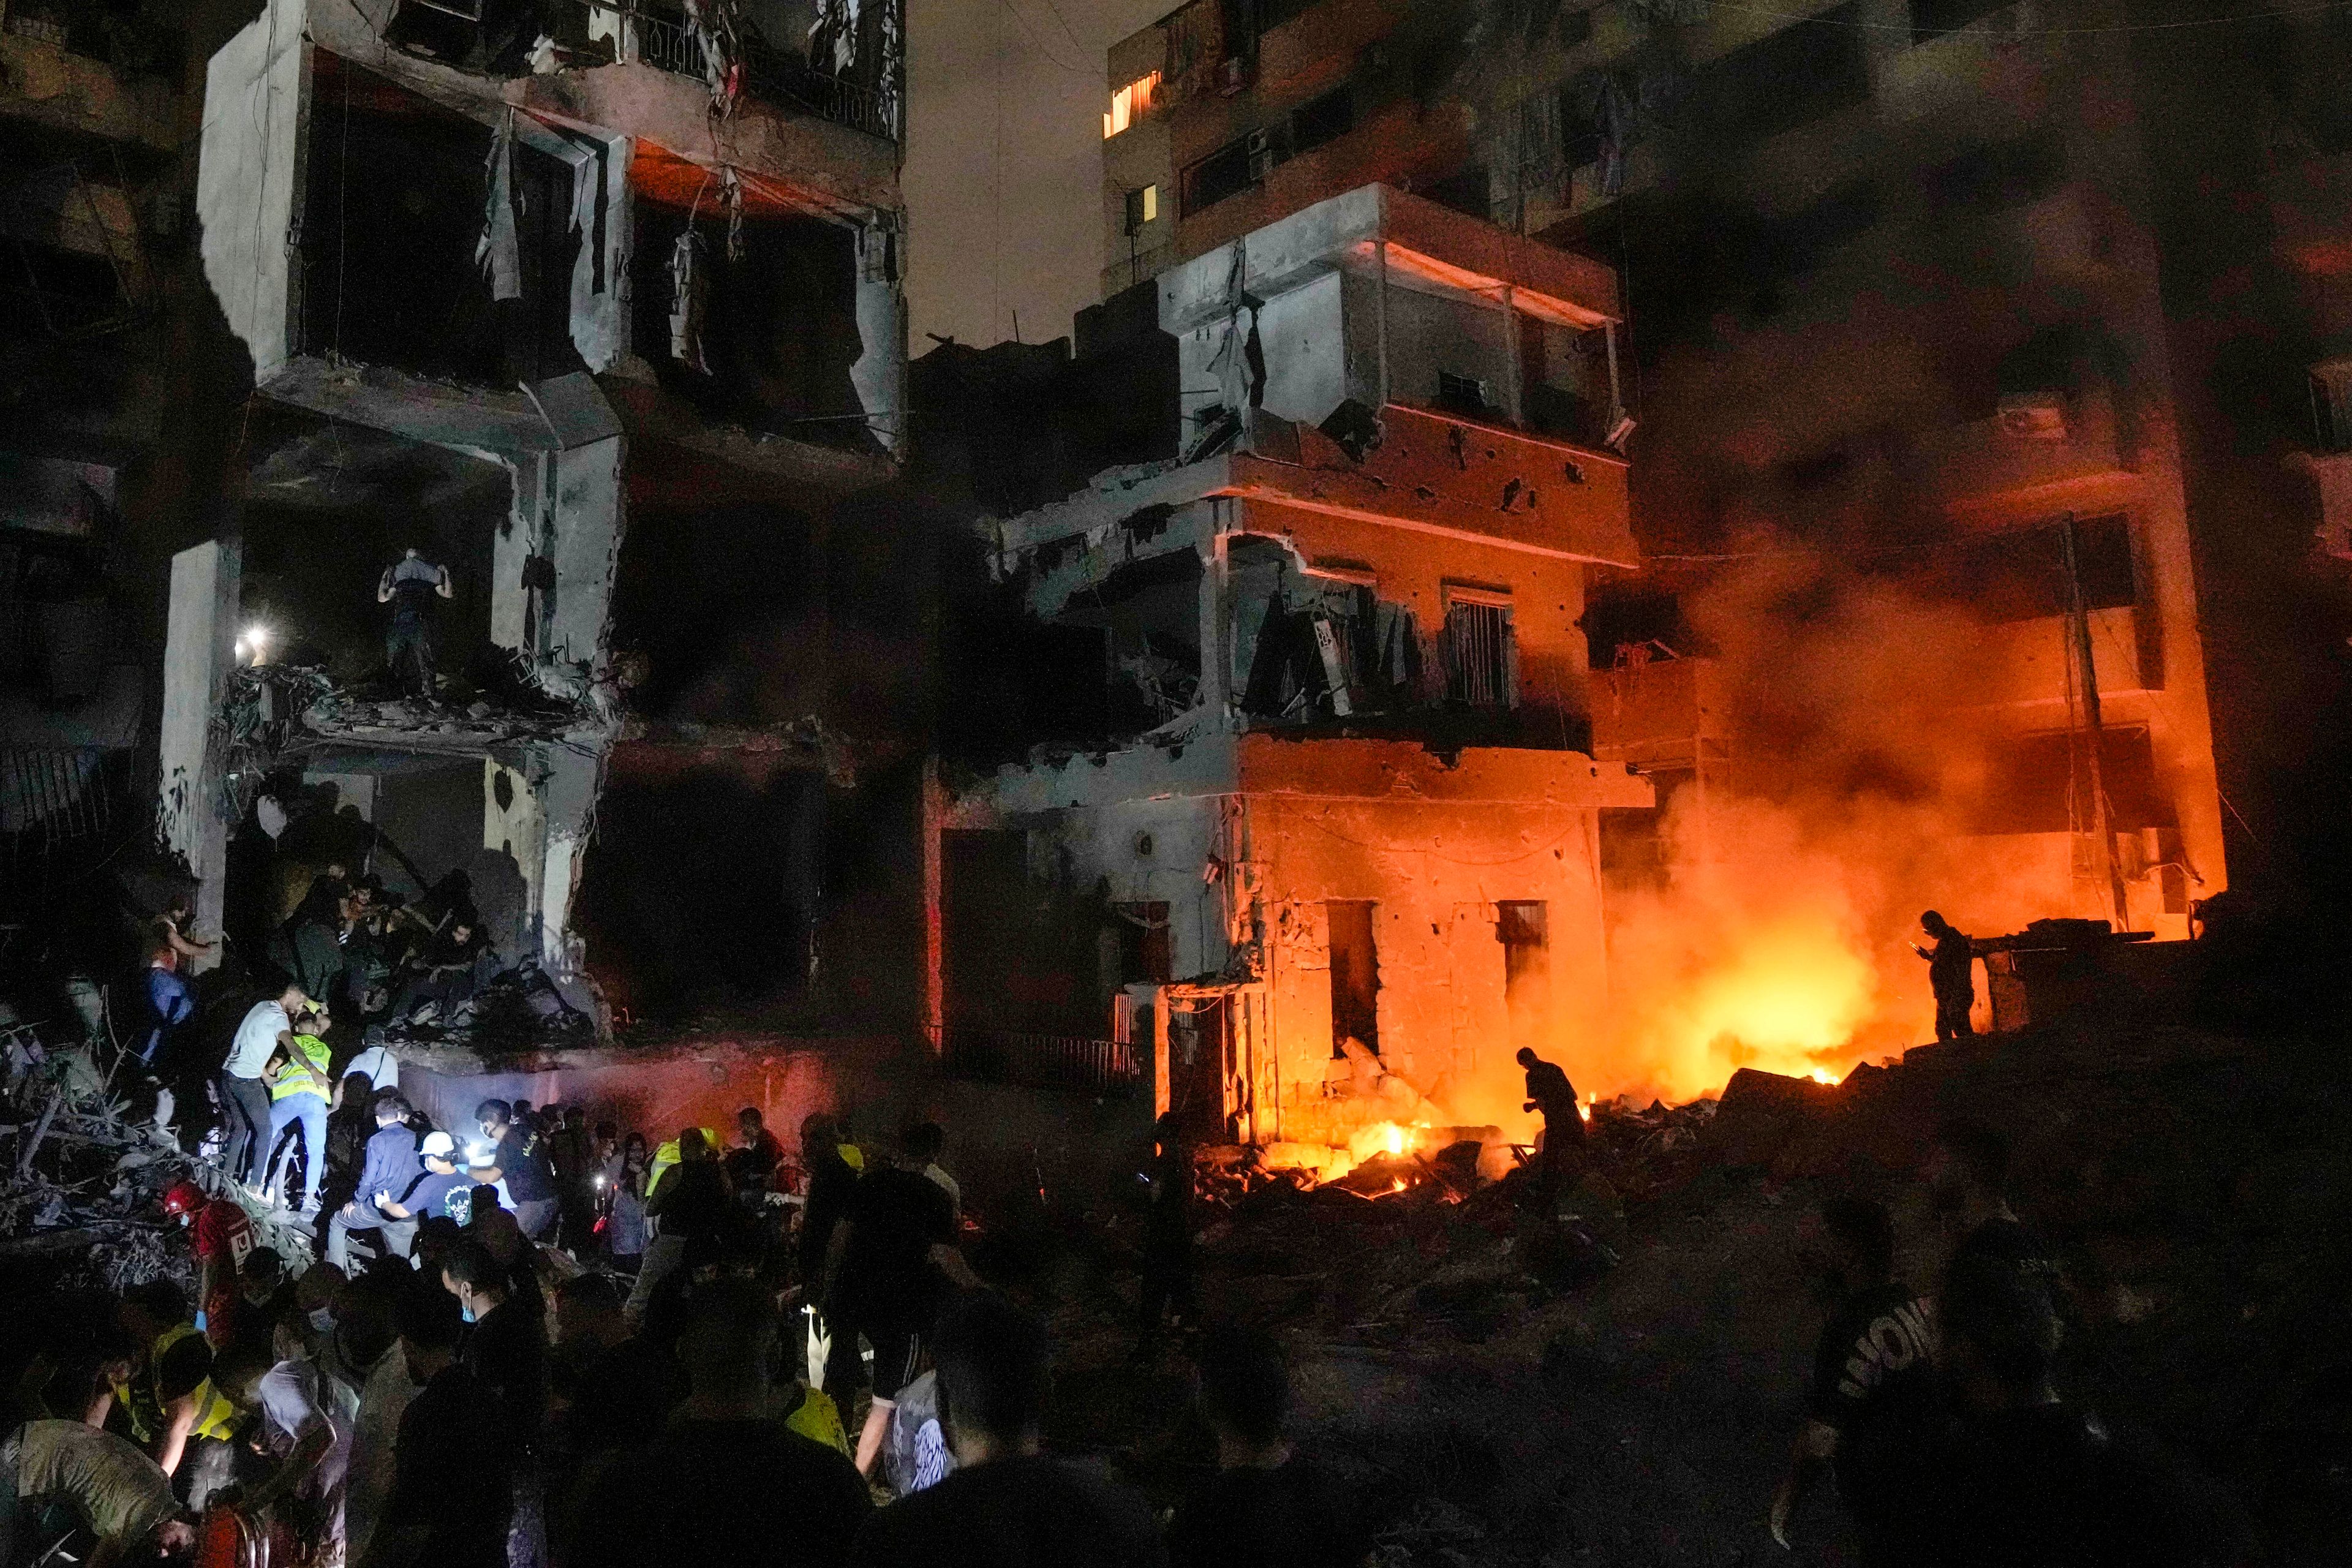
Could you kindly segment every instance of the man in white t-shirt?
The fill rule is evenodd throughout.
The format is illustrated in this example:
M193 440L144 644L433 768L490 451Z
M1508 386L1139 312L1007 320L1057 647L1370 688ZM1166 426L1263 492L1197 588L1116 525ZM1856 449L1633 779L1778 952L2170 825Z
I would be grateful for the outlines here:
M225 1155L226 1174L248 1187L257 1186L268 1155L271 1097L261 1073L282 1043L291 1048L291 1016L309 1003L299 985L289 984L278 997L259 1002L250 1008L237 1029L217 1082L228 1134Z
M12 1542L0 1534L0 1557L37 1545L22 1536L45 1504L64 1503L81 1518L99 1540L88 1568L106 1568L143 1548L183 1553L194 1544L194 1528L174 1498L172 1480L149 1456L120 1436L68 1420L37 1420L24 1424L0 1442L0 1488L13 1520L0 1517L0 1531L13 1523L17 1539Z

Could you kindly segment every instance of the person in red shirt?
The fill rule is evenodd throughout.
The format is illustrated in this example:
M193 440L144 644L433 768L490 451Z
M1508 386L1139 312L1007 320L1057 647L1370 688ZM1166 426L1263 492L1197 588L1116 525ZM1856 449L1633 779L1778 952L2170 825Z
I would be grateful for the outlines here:
M164 1194L163 1205L167 1213L191 1230L199 1275L198 1298L205 1336L216 1350L227 1345L243 1262L257 1244L254 1229L243 1208L224 1198L208 1198L194 1181L180 1181Z

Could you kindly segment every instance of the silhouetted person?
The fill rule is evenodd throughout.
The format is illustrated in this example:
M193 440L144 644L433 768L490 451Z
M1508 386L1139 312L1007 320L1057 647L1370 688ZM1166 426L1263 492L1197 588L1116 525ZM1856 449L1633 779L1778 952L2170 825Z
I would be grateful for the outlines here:
M2060 1400L2050 1375L2060 1332L2047 1294L2018 1277L1988 1270L1958 1275L1948 1282L1942 1303L1945 1375L1958 1420L1934 1458L1942 1497L1931 1518L1935 1550L1919 1559L1965 1568L1996 1564L2023 1568L2196 1568L2255 1561L2254 1542L2244 1521L2210 1485L2140 1434L2116 1428Z
M1283 1431L1289 1396L1289 1375L1281 1350L1270 1335L1259 1331L1223 1329L1205 1335L1198 1356L1198 1410L1217 1443L1218 1474L1192 1490L1179 1505L1168 1529L1171 1568L1359 1568L1372 1546L1353 1500L1332 1478L1297 1453Z
M1800 1249L1831 1314L1817 1344L1807 1419L1771 1509L1770 1531L1785 1548L1793 1514L1814 1473L1824 1462L1834 1469L1841 1499L1856 1526L1864 1565L1916 1564L1933 1543L1923 1533L1922 1497L1930 1478L1926 1454L1937 1425L1935 1316L1932 1306L1893 1280L1894 1227L1884 1205L1843 1197L1825 1203L1803 1230Z
M861 1532L851 1560L861 1568L903 1568L906 1564L947 1563L971 1568L1160 1568L1168 1559L1153 1521L1139 1497L1043 1455L1041 1435L1050 1395L1050 1345L1044 1322L994 1291L975 1291L961 1299L941 1316L933 1342L943 1425L959 1468L937 1483L876 1513Z
M1139 1351L1150 1345L1160 1331L1164 1316L1172 1313L1181 1325L1197 1313L1193 1258L1192 1167L1178 1115L1169 1111L1155 1121L1151 1162L1145 1174L1147 1186L1139 1302Z
M400 561L386 568L378 584L377 601L393 606L386 641L386 662L395 685L405 685L405 673L413 669L418 695L430 699L435 695L433 619L437 608L436 601L453 598L453 586L447 567L425 562L415 547L407 548Z
M2017 1216L2006 1197L2011 1151L2008 1140L1993 1129L1958 1119L1948 1119L1938 1125L1925 1174L1932 1204L1948 1243L1943 1288L1948 1291L1957 1277L1990 1274L2012 1279L2040 1292L2056 1307L2060 1300L2060 1268L2049 1246Z
M1969 1016L1973 1003L1973 943L1969 937L1950 925L1939 912L1932 910L1923 912L1919 925L1935 942L1932 950L1913 943L1915 951L1928 962L1930 983L1937 1005L1937 1037L1939 1042L1969 1037L1973 1033Z
M1578 1093L1561 1068L1538 1057L1532 1048L1522 1047L1515 1058L1525 1071L1526 1100L1522 1110L1539 1110L1545 1121L1539 1153L1539 1189L1548 1199L1555 1196L1585 1138L1585 1126L1580 1111Z
M783 1348L771 1298L752 1280L724 1279L696 1286L676 1351L691 1391L645 1450L625 1460L594 1490L572 1559L579 1568L632 1568L666 1562L763 1568L833 1568L843 1562L872 1508L865 1484L845 1457L787 1426L784 1418L796 1381L780 1373Z

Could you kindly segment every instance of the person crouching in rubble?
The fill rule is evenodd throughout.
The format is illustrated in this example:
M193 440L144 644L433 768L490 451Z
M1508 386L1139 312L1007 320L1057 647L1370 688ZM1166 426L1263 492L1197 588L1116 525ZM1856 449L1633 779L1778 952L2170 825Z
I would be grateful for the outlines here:
M104 1568L187 1556L196 1542L193 1521L179 1508L171 1479L151 1458L120 1436L73 1421L45 1419L23 1423L0 1441L0 1567L71 1558L45 1549L41 1521L60 1506L97 1540L83 1568Z
M185 1300L170 1282L158 1280L132 1289L118 1306L112 1344L100 1363L100 1379L83 1416L86 1426L103 1429L115 1405L122 1405L131 1437L183 1490L190 1506L201 1509L213 1492L229 1480L236 1409L212 1383L214 1351L186 1315Z
M1577 1092L1563 1068L1538 1057L1532 1048L1522 1047L1515 1058L1524 1070L1527 1097L1524 1111L1538 1111L1545 1120L1538 1153L1538 1191L1547 1205L1555 1200L1580 1154L1587 1136Z
M1973 1032L1969 1016L1974 1003L1973 976L1974 948L1971 938L1953 927L1938 911L1929 910L1920 916L1920 927L1935 942L1933 950L1913 943L1914 951L1929 963L1929 978L1937 1006L1937 1038L1940 1042L1970 1037Z
M351 1271L351 1234L357 1230L383 1230L390 1217L379 1205L380 1200L394 1200L405 1194L424 1172L415 1134L406 1123L413 1109L398 1089L376 1089L372 1097L373 1131L365 1146L362 1168L354 1195L329 1222L326 1260L347 1273Z
M416 1152L422 1171L397 1194L377 1194L370 1201L383 1219L382 1237L390 1253L421 1268L415 1247L422 1222L435 1217L458 1225L461 1210L469 1214L473 1182L469 1174L459 1168L455 1140L447 1133L436 1131L425 1135Z

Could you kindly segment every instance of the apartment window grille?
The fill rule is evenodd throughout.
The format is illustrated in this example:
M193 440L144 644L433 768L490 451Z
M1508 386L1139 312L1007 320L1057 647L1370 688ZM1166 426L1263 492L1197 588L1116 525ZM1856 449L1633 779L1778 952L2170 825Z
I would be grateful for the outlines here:
M1507 597L1481 595L1475 597L1458 595L1449 596L1444 630L1449 701L1474 709L1500 710L1515 706L1515 652L1512 612Z

